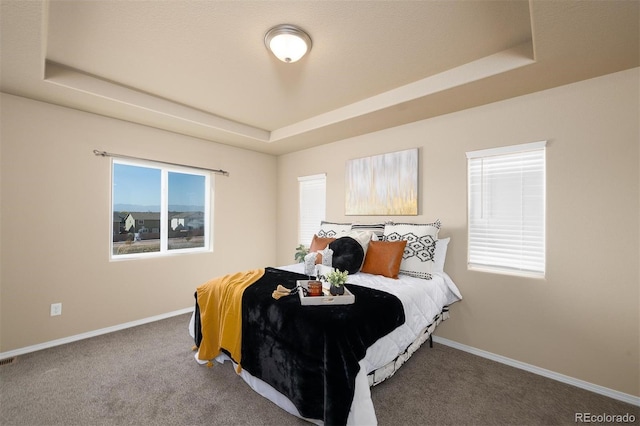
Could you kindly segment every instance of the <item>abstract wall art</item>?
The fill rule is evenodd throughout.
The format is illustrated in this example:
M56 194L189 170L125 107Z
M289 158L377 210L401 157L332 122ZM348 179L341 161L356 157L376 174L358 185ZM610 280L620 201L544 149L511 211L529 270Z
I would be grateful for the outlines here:
M406 150L351 160L347 160L345 175L345 215L418 215L418 148Z

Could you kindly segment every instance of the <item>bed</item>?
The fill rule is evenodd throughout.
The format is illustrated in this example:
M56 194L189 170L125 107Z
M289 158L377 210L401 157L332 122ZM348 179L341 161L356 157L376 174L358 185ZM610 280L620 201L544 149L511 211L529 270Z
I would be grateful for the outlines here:
M355 304L335 306L303 306L297 294L276 299L271 296L277 285L293 289L299 280L308 278L303 263L245 272L239 276L253 276L239 293L241 325L233 331L219 332L232 340L209 349L204 343L214 328L204 319L203 304L211 312L201 289L211 287L211 282L199 287L196 293L196 307L189 326L190 332L198 347L195 357L200 364L231 362L242 379L257 392L293 415L317 424L376 424L376 418L369 388L392 376L417 349L430 339L437 325L448 318L450 305L462 299L459 290L443 269L448 239L438 240L439 223L387 225L373 230L334 228L339 224L323 223L315 238L325 240L327 246L317 252L327 254L327 247L333 248L333 267L342 270L352 267L346 287L355 297ZM429 255L417 254L432 263L425 269L422 259L419 268L412 268L407 259L424 247L427 240ZM429 227L426 240L412 237L425 227ZM222 277L224 281L238 274ZM211 281L219 285L220 277ZM405 243L390 244L395 240Z

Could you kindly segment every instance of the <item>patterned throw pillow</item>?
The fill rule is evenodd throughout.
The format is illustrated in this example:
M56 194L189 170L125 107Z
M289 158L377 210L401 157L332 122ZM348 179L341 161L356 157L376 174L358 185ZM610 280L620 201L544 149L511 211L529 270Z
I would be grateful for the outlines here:
M366 224L354 223L351 227L351 231L371 231L377 237L373 240L382 240L385 224L383 223L370 224Z
M425 224L386 224L383 239L385 241L394 241L407 240L399 273L423 279L431 279L431 275L434 265L434 256L438 234L441 224L439 220L433 223Z
M332 222L322 221L321 223L320 230L317 232L317 236L323 238L338 238L342 236L351 231L351 223L336 223Z

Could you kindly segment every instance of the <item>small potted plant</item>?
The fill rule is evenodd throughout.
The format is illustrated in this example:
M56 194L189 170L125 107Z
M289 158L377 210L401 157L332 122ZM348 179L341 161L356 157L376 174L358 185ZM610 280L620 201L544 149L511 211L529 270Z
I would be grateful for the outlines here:
M344 284L346 283L348 275L348 271L334 270L326 275L326 279L330 285L330 293L333 295L344 295Z
M302 244L300 244L296 249L295 256L295 260L299 263L300 263L304 262L305 258L305 257L309 252L309 248L308 248Z

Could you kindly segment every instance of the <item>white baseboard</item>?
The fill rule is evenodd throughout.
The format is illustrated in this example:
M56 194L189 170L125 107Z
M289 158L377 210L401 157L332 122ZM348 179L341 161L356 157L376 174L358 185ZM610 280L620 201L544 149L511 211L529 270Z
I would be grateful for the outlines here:
M618 400L640 407L640 397L618 391L588 382L532 365L479 349L444 338L433 335L433 341L435 342L504 364L536 374L561 382Z
M193 312L195 307L191 307L146 318L96 330L46 342L18 349L5 352L0 352L0 359L5 359L45 349L73 342L125 329L161 320L180 315ZM185 325L185 333L187 329L187 325Z

